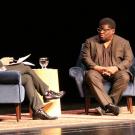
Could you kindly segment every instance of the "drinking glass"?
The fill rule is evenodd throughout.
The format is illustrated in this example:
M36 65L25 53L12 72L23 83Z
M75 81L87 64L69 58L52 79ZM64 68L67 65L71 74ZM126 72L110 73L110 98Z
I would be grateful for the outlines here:
M39 63L42 69L46 69L49 63L49 61L48 57L43 57L39 58Z

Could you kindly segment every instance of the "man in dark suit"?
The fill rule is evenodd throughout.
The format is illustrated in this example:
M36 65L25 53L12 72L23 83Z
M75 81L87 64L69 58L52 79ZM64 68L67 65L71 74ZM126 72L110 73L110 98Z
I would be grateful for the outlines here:
M23 64L10 65L9 63L14 59L10 57L5 57L0 60L0 62L1 70L5 70L3 71L9 70L13 70L20 71L21 74L22 84L25 87L26 93L30 102L31 107L33 111L33 118L34 120L38 119L47 120L57 119L57 117L53 117L49 116L45 111L44 113L44 106L41 100L38 95L39 92L42 95L45 102L50 100L53 99L57 99L62 97L65 93L64 91L59 91L61 92L57 93L53 91L48 89L49 88L47 84L44 83L30 67Z
M133 54L129 41L115 34L115 32L116 24L114 20L110 18L104 18L99 21L99 26L97 29L98 35L86 39L84 46L82 49L81 54L81 59L83 63L86 67L86 72L85 79L90 89L90 90L95 96L101 105L100 109L100 113L106 112L110 112L114 114L114 115L118 115L120 110L118 106L117 105L123 92L126 88L130 79L132 78L132 74L130 73L129 69L132 64L133 58ZM112 88L109 96L105 91L105 89L103 85L104 80L108 80L112 82Z

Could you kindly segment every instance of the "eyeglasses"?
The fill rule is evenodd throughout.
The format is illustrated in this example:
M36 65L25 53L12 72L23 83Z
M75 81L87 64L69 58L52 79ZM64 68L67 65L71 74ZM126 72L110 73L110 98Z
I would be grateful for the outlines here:
M101 28L97 28L97 32L102 32L100 31L106 32L110 30L111 30L111 28L105 29Z

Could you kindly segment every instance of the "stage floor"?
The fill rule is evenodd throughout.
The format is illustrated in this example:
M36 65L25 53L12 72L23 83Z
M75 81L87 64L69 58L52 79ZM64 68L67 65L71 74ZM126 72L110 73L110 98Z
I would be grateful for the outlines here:
M121 112L119 116L106 115L100 116L97 114L93 114L85 115L83 109L75 110L62 111L62 115L61 116L58 120L33 120L30 118L28 113L23 113L22 115L22 119L18 122L16 122L16 119L15 114L1 115L0 116L1 121L0 122L0 134L4 135L8 134L8 135L12 134L17 135L26 135L24 134L31 135L58 135L68 134L70 135L75 134L73 135L88 134L92 133L95 135L101 135L101 133L105 135L117 135L116 131L117 132L121 132L117 134L119 134L126 135L128 132L128 135L133 135L134 131L135 133L135 110L134 112L133 114L130 114L130 112L128 112L126 107L121 107ZM134 105L134 111L135 107Z

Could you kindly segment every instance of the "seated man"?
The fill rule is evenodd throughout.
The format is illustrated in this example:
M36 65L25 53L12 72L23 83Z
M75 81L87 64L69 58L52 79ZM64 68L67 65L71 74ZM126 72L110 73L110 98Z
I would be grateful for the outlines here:
M20 71L21 74L22 84L25 87L26 93L30 102L30 105L33 111L33 118L34 120L38 119L47 120L57 119L57 117L52 117L50 116L43 110L44 106L41 100L38 95L39 92L42 95L45 102L50 100L53 99L57 99L62 97L65 93L64 91L59 91L61 92L57 93L53 91L48 89L49 88L37 75L30 67L23 64L20 64L10 65L11 62L13 62L13 58L9 57L5 57L0 59L0 69L3 71L9 70L13 70Z
M102 112L109 112L114 114L115 115L119 115L119 108L117 105L120 99L123 92L126 88L128 85L129 80L132 79L132 74L129 70L130 66L132 65L133 59L133 54L129 41L115 34L115 32L116 24L114 20L110 18L104 18L99 21L99 26L97 29L98 35L86 39L85 44L81 52L81 59L83 63L86 67L86 71L85 78L87 84L91 91L95 96L101 105L102 109L101 107L100 111L98 107L98 111L102 114ZM109 95L106 92L103 83L106 80L111 81L112 85Z

